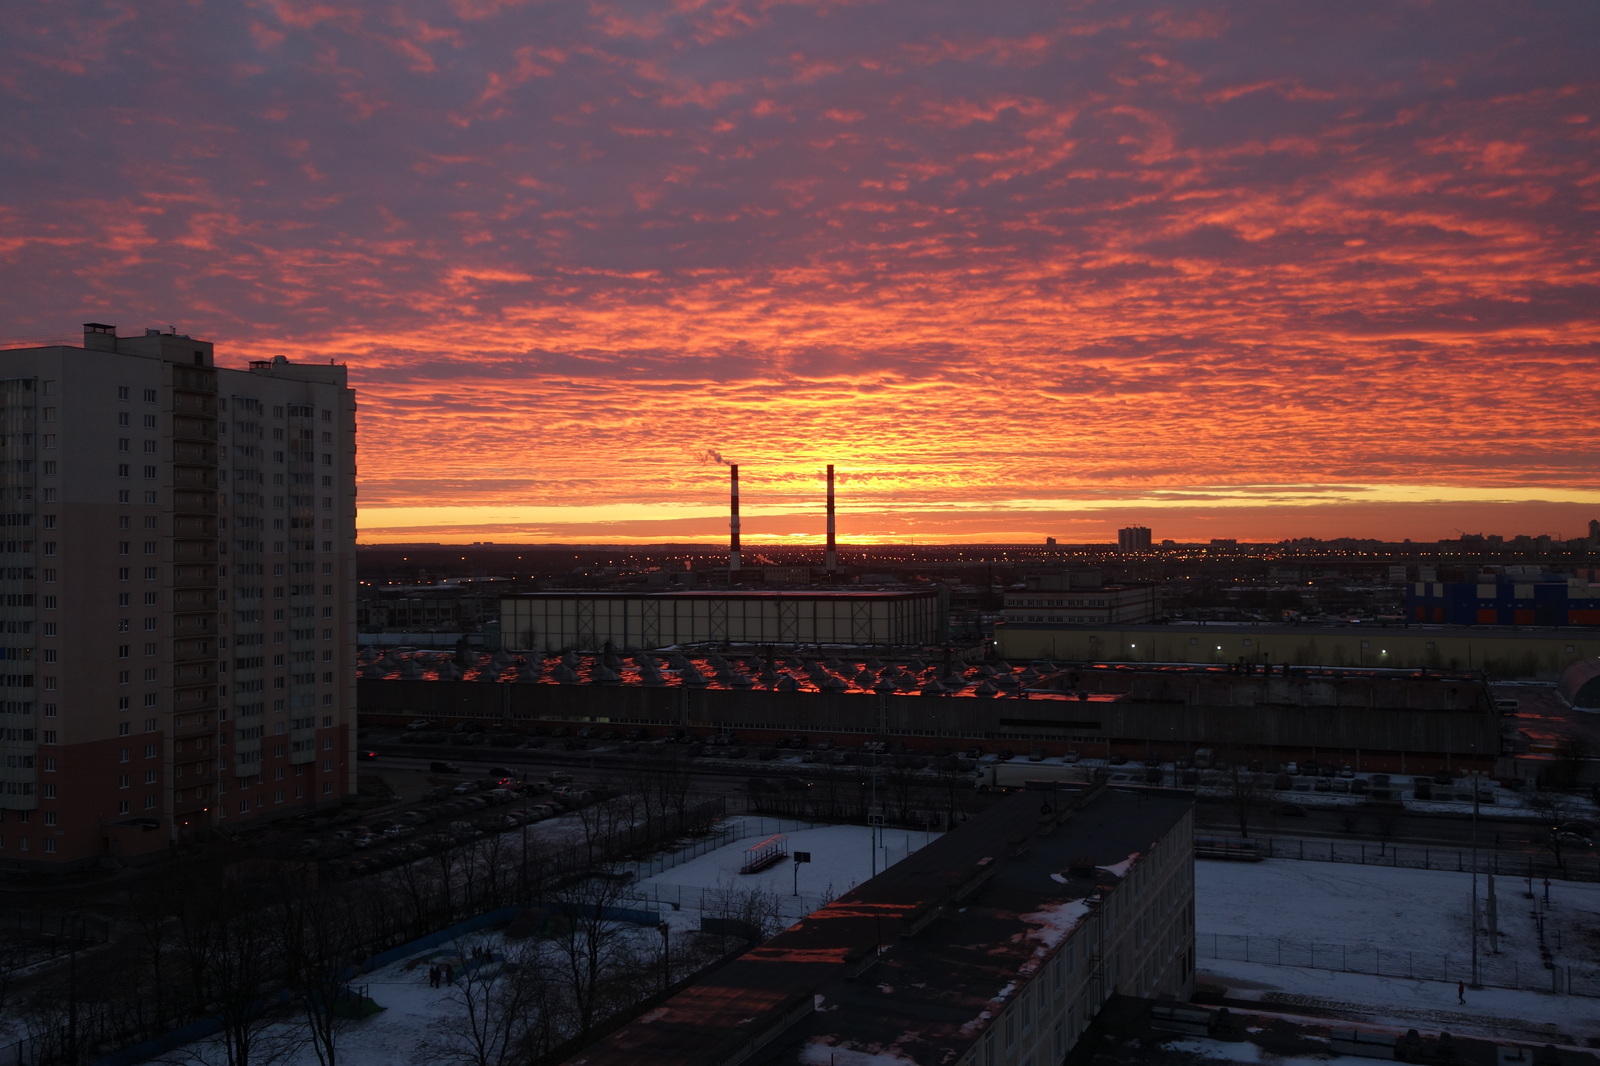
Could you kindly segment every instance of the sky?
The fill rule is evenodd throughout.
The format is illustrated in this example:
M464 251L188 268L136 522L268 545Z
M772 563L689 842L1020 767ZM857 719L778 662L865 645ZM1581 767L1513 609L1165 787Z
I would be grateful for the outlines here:
M819 542L825 463L838 467L840 538L847 542L1105 542L1136 522L1174 540L1357 536L1430 540L1471 532L1582 535L1597 516L1600 198L1600 10L1587 0L1509 3L957 0L9 0L0 14L0 345L78 343L82 321L168 328L216 342L219 366L274 356L346 363L359 396L361 537L364 541L719 542L727 533L725 460L740 465L745 542Z

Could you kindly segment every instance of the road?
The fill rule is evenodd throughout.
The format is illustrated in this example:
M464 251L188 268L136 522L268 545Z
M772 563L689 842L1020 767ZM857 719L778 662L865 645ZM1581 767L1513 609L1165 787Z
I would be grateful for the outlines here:
M490 749L475 747L448 747L425 751L379 740L374 744L380 758L366 765L387 771L392 784L407 799L419 798L430 784L467 777L488 776L490 766L500 766L541 778L556 768L572 774L575 784L588 786L625 780L660 757L643 754L623 757L632 765L618 766L606 748L570 752L557 749ZM1302 817L1275 815L1259 809L1252 813L1251 833L1380 842L1384 839L1383 828L1371 810L1351 806L1326 810L1302 804L1307 813ZM1395 843L1471 848L1474 828L1470 808L1457 815L1409 811L1397 814L1388 828L1387 840ZM1492 808L1480 808L1477 830L1478 846L1483 850L1497 850L1506 855L1549 856L1544 844L1546 830L1540 822L1504 816ZM721 764L698 762L689 772L695 791L709 795L744 796L749 778L773 773L773 765L747 762ZM1238 823L1229 806L1200 799L1196 813L1197 828L1219 834L1238 835ZM436 759L460 765L463 774L446 777L427 774L429 764ZM785 764L784 771L803 775L814 770L812 766ZM1572 850L1569 854L1594 855L1593 848ZM391 771L416 771L412 789L410 774L395 774ZM814 773L826 773L833 767L816 766ZM841 768L866 774L866 767Z

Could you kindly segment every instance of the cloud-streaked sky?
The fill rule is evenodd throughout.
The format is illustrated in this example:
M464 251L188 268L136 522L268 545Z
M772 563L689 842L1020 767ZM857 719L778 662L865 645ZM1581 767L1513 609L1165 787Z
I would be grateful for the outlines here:
M747 541L820 535L822 466L837 464L844 539L1104 541L1136 521L1163 537L1452 536L1455 529L1580 535L1599 512L1600 214L1600 10L1589 0L1495 3L968 0L14 0L0 7L0 342L73 344L81 321L168 327L216 341L221 364L273 356L347 361L359 392L364 540L715 540L726 534L724 468L698 457L713 448L740 465Z

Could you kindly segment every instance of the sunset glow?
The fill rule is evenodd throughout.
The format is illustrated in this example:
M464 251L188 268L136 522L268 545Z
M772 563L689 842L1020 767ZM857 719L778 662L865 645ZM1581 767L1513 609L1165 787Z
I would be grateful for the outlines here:
M706 449L740 465L745 541L821 542L824 465L837 464L840 538L846 542L1113 541L1116 527L1140 522L1161 538L1450 537L1458 530L1579 536L1600 513L1599 286L1600 16L1591 4L942 2L938 0L585 0L119 2L54 5L25 0L0 13L5 176L0 192L0 344L76 343L80 321L167 328L216 341L219 365L271 357L348 362L360 402L360 521L363 541L708 541L726 536L727 472Z

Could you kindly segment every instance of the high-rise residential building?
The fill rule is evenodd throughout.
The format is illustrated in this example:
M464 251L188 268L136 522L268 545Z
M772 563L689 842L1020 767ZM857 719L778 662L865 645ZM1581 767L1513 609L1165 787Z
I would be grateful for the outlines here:
M1152 543L1151 531L1147 527L1137 526L1132 526L1119 529L1118 534L1118 546L1121 551L1147 551L1151 549Z
M343 366L272 359L237 369L215 367L212 344L172 332L119 338L108 324L84 326L84 344L0 350L0 702L0 867L85 865L110 856L132 861L212 830L340 803L354 793L355 402Z

